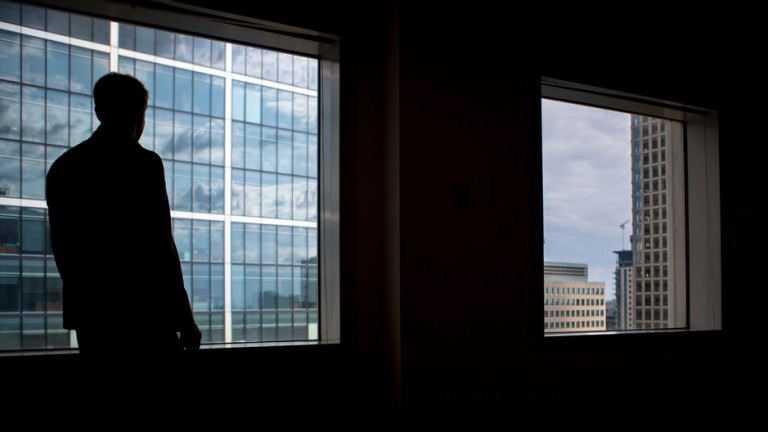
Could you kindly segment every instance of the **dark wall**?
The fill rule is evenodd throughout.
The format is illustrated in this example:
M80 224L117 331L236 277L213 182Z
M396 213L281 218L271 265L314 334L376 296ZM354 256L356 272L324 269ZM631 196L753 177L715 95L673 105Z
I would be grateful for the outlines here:
M694 22L682 20L680 11L647 11L641 16L616 12L611 20L573 11L505 11L481 2L462 8L417 6L382 0L348 8L332 3L266 7L189 2L341 35L342 95L342 345L206 352L186 362L183 370L196 377L195 399L206 400L211 394L232 395L241 390L258 396L251 412L288 412L292 419L320 420L333 424L362 417L367 424L429 424L463 421L507 422L532 415L530 409L554 402L609 401L618 394L629 404L708 398L713 388L734 391L745 372L733 367L747 356L734 337L749 326L736 303L746 228L740 223L751 211L742 205L747 170L741 169L744 146L755 146L750 110L743 108L745 88L733 91L749 60L734 63L729 43L752 43L748 33L725 36L715 32L723 28L720 13L708 12ZM544 75L719 109L721 118L724 331L715 333L541 340L541 269L542 245L539 82ZM33 381L71 385L79 362L75 357L1 359L0 365L38 377ZM299 410L293 402L299 393L309 402ZM312 11L294 16L293 10Z

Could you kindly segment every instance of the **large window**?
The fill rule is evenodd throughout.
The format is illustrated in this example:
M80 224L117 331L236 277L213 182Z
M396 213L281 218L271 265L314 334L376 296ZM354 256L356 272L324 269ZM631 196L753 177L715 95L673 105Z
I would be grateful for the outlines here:
M575 331L641 331L663 329L714 329L720 326L719 193L717 186L717 125L715 113L557 81L547 82L542 87L542 142L544 245L544 306L545 334L573 331L556 325L558 313L605 316L607 320L590 321ZM559 295L560 287L576 285L575 295Z
M292 342L337 340L338 292L337 252L333 249L338 230L320 218L321 211L332 216L337 209L336 157L338 139L335 100L339 88L333 73L338 64L319 57L319 47L301 54L236 42L157 28L9 2L0 2L0 351L75 347L77 339L61 327L61 284L48 242L44 181L47 169L64 151L89 137L99 124L92 111L91 91L95 81L110 70L130 74L142 81L150 94L145 131L139 143L160 155L164 162L175 238L192 307L205 343ZM151 14L155 20L169 17Z

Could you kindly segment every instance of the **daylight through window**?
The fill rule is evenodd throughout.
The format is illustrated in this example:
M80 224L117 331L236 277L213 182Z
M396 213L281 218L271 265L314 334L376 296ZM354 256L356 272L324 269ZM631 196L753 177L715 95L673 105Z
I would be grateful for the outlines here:
M684 146L681 122L548 99L542 99L542 133L544 228L544 333L669 329L686 327L685 236L673 234L684 231L685 222L684 201Z
M0 351L75 347L76 338L61 327L62 288L48 240L44 182L48 167L67 149L89 137L98 124L92 109L91 89L95 81L110 70L135 75L149 89L150 101L141 145L158 153L164 161L174 234L192 307L206 343L313 341L319 340L319 200L320 182L319 59L15 3L0 2Z

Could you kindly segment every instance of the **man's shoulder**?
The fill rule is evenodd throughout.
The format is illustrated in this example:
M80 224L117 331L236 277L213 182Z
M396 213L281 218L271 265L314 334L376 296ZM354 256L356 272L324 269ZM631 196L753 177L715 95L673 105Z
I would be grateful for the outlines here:
M68 149L53 162L49 171L49 175L63 169L67 169L70 167L75 167L84 161L87 157L88 149L91 140L90 138Z

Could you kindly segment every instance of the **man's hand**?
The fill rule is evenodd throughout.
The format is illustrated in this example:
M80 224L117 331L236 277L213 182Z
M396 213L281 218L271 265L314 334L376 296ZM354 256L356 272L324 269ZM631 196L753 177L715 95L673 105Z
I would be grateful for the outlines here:
M195 351L199 350L202 334L198 326L194 323L186 329L181 331L180 338L183 348L187 351Z

